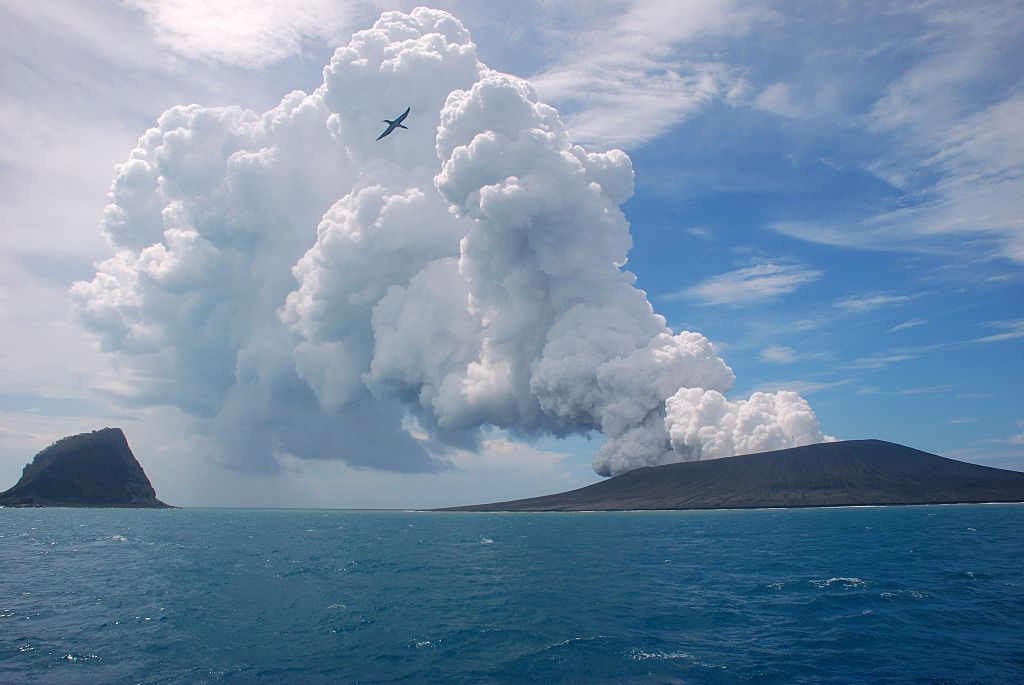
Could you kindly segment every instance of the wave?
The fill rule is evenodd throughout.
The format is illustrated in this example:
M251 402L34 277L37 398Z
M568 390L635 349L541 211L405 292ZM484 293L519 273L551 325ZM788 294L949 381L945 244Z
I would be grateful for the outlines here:
M868 583L864 580L856 577L833 577L826 580L814 580L810 581L813 586L820 589L836 587L840 587L844 589L865 587Z

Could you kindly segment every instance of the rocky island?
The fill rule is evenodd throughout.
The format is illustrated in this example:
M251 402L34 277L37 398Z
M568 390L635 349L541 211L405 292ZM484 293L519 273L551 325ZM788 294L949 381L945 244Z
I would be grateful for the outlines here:
M448 508L440 511L591 511L803 507L998 502L1024 502L1024 473L961 462L881 440L855 440L819 444L740 456L641 468L574 491L513 501Z
M96 507L119 508L171 508L156 497L155 490L131 450L121 428L104 428L99 430L62 438L37 454L31 463L25 466L22 476L16 485L0 495L0 505L12 507Z

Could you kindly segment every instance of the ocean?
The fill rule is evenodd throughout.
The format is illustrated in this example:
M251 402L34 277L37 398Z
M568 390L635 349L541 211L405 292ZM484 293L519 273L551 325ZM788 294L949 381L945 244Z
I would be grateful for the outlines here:
M1024 505L947 506L681 512L506 514L220 509L138 510L0 509L0 683L1022 683L1024 677Z

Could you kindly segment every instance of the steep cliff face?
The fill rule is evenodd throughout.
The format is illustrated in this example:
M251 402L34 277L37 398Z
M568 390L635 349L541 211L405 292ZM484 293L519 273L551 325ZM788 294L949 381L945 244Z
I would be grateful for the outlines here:
M105 428L100 430L62 438L36 455L31 464L26 465L21 478L15 486L0 495L0 505L20 507L60 506L65 507L114 507L169 508L166 504L157 499L155 490L131 450L121 428Z
M1024 502L1024 473L960 462L893 443L876 440L857 440L819 444L735 457L643 468L570 492L515 501L450 508L465 511L553 511L750 508L987 502Z

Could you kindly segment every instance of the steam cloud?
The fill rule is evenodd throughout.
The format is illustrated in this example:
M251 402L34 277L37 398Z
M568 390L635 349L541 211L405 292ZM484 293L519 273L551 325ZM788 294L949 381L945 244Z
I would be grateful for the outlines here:
M522 437L601 431L607 438L594 460L595 471L608 476L642 466L810 443L824 439L809 405L793 393L763 394L733 404L724 398L735 378L704 336L691 332L672 333L623 266L632 242L620 205L633 194L633 173L629 156L618 150L593 154L573 144L554 109L540 102L528 82L488 69L478 61L467 30L448 13L420 8L408 15L391 11L336 52L315 93L292 92L263 116L237 107L180 106L165 112L118 170L101 226L116 251L90 282L76 282L71 291L82 320L130 373L136 401L178 405L221 442L225 459L239 468L274 469L276 455L342 459L354 465L397 470L432 470L443 466L446 448L475 445L481 427L496 426ZM408 129L377 143L382 120L409 107Z

